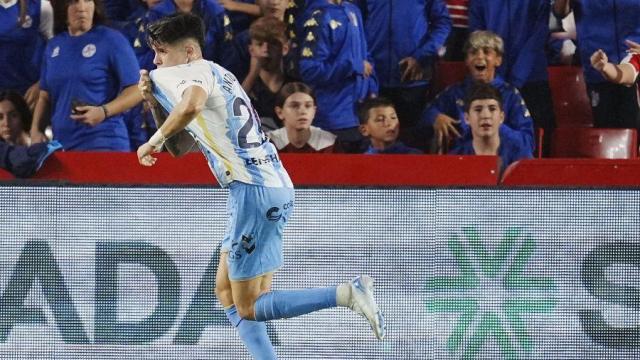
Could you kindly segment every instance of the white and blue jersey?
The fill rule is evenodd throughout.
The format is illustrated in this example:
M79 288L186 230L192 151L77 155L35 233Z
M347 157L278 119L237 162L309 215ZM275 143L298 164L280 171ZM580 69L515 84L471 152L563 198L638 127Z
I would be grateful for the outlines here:
M196 140L208 161L210 167L221 186L225 187L234 181L260 186L280 188L293 188L292 183L279 157L275 147L262 131L259 117L250 102L249 98L233 74L215 63L205 60L199 60L186 64L152 70L150 76L154 85L154 95L166 112L170 112L180 101L185 90L193 85L203 89L208 95L203 111L187 125L186 129Z

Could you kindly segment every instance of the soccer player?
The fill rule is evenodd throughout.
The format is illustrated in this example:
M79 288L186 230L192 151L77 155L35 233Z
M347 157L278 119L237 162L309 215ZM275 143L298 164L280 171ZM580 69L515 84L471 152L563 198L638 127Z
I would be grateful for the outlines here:
M157 160L152 154L160 150L164 144L173 155L179 155L194 144L185 135L190 134L201 148L217 180L230 191L227 208L230 217L223 241L220 262L216 279L216 294L230 321L237 329L240 337L255 359L275 359L276 355L267 335L264 321L293 317L334 306L346 306L366 317L378 339L384 338L384 320L373 296L373 279L361 275L350 282L332 287L300 290L270 291L273 273L283 264L282 245L282 233L294 207L294 190L290 179L279 158L275 148L262 131L259 119L242 87L233 74L216 64L202 59L203 26L199 17L189 14L175 14L152 23L148 28L148 41L155 53L154 63L158 67L149 74L143 69L138 86L158 123L158 130L137 152L140 164L151 167Z

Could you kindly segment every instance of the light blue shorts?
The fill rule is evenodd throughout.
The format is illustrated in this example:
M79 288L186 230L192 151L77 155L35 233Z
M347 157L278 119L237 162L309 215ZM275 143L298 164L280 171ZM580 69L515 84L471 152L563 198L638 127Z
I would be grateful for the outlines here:
M283 265L282 240L284 227L294 208L294 188L273 188L247 184L235 181L229 185L230 192L227 204L228 221L224 239L223 239L221 251L228 252L227 263L230 280L236 281L252 279L275 271Z

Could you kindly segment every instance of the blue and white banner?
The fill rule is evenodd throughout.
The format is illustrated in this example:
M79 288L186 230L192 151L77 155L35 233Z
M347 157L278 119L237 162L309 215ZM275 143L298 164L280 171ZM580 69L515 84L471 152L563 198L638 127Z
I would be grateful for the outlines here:
M335 285L363 273L376 278L376 294L387 319L388 337L377 342L365 320L346 309L332 309L267 324L280 359L640 359L640 192L619 190L381 189L296 189L295 211L285 231L285 267L275 275L274 290ZM84 187L50 186L0 186L0 359L250 359L213 294L218 257L217 248L226 227L226 190L212 188Z

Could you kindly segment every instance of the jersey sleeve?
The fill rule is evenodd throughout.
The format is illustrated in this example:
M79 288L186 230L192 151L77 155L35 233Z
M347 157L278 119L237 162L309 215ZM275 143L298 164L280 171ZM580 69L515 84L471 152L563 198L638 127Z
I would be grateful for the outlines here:
M634 79L637 79L638 75L640 71L640 54L632 54L630 53L625 57L621 63L622 64L628 64L632 66L634 73Z
M150 76L154 84L157 93L161 98L174 99L175 103L179 102L185 90L192 86L196 86L202 88L209 97L212 94L214 81L213 74L210 68L204 63L184 65L158 69L151 71Z

